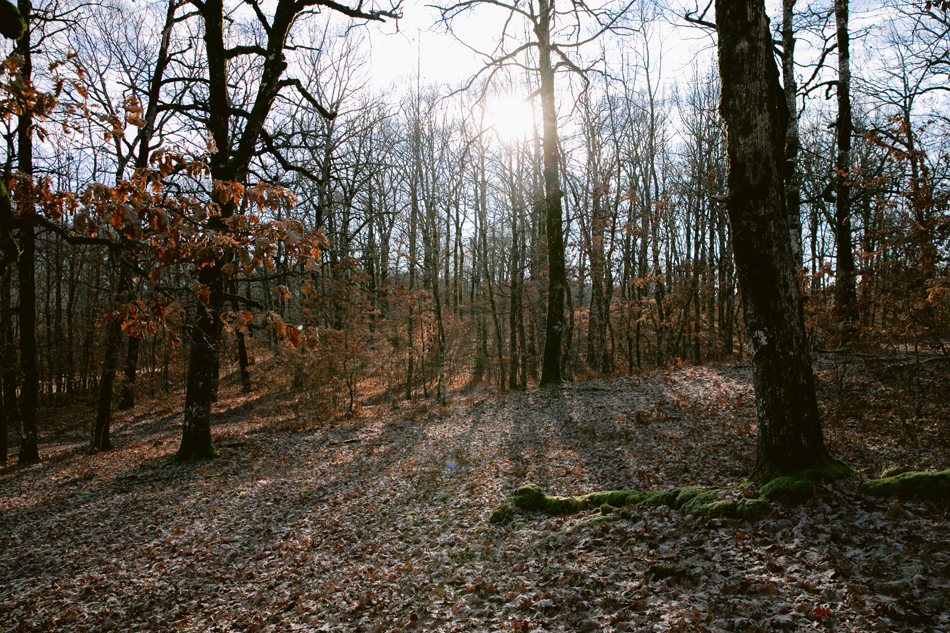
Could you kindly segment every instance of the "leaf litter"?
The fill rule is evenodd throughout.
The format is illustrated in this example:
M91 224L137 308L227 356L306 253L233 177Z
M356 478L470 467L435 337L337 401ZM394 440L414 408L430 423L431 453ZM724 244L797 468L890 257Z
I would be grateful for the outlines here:
M895 419L888 399L901 389L887 373L855 363L842 378L840 365L819 361L817 374L829 448L862 472L846 480L818 486L809 502L793 508L775 502L758 522L680 514L665 506L637 508L638 519L580 525L590 516L519 515L505 526L488 525L488 516L515 488L532 481L550 494L575 495L606 489L658 490L681 485L728 487L737 495L757 496L754 486L741 487L751 467L755 440L754 396L747 362L680 368L542 390L503 394L459 393L447 407L424 401L366 408L359 418L322 424L296 409L290 393L246 397L224 390L213 421L219 459L191 465L166 464L177 444L179 417L161 401L115 416L115 452L86 455L82 415L65 413L43 439L45 462L0 470L0 628L4 631L446 631L581 631L950 630L950 552L946 546L948 504L909 499L876 499L863 494L859 483L889 467L940 469L948 468L947 377L933 370L921 382L920 424L913 439Z

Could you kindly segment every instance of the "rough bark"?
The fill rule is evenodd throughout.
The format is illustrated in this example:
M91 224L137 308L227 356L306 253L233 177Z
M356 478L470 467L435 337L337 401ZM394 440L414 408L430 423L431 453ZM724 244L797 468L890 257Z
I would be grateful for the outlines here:
M212 444L210 428L211 408L217 368L217 344L220 334L220 322L212 306L223 302L222 284L218 283L222 276L210 267L205 267L198 279L212 290L209 302L198 307L197 321L190 331L191 347L181 442L173 460L180 462L191 462L215 457L217 454Z
M266 53L263 57L261 73L253 103L245 118L243 128L232 137L233 128L232 110L229 93L228 58L224 32L225 19L223 0L208 0L198 5L205 27L205 48L208 70L208 107L206 124L218 150L211 155L210 168L212 178L218 181L244 183L257 147L266 118L281 87L280 80L287 66L283 53L290 28L300 12L305 10L305 4L284 0L278 2L267 32ZM181 445L174 459L178 461L192 461L216 455L210 436L211 405L214 399L218 364L218 346L221 328L219 318L224 306L226 280L222 268L234 254L228 251L213 265L202 267L198 279L209 291L209 302L198 305L195 325L191 331L191 347ZM208 222L208 229L225 230L225 222L236 210L232 203L222 206L219 217L212 217Z
M790 241L783 180L785 121L782 113L785 105L772 52L772 41L763 0L716 0L720 75L722 86L720 110L727 127L727 149L729 161L727 209L732 229L734 255L752 353L758 434L756 459L751 478L762 483L781 474L826 467L833 462L824 444Z
M554 9L552 0L539 0L539 14L534 30L538 40L541 82L540 93L543 128L542 145L545 194L545 223L547 242L548 268L548 289L545 337L539 386L555 385L563 382L561 370L561 353L563 334L565 329L564 308L564 296L567 289L565 254L562 220L562 193L559 180L557 125L554 86L554 69L551 59L550 30Z

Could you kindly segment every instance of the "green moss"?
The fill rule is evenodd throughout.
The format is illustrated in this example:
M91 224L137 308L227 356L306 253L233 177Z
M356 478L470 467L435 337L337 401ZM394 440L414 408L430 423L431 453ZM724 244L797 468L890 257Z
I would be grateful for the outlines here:
M777 478L792 477L811 480L812 482L825 481L833 481L853 474L854 470L842 461L834 458L829 458L820 465L791 472L785 471L779 471L757 466L750 476L751 480L764 486Z
M635 523L643 520L643 516L631 510L624 508L619 513L620 518L630 521Z
M697 512L700 508L715 502L721 490L716 488L707 490L697 487L685 487L680 489L675 499L673 507L685 514L692 514Z
M634 490L623 490L621 491L608 491L591 493L581 498L591 505L596 506L607 504L614 507L619 508L629 505L637 505L645 496L644 494Z
M896 476L907 472L905 468L899 467L890 467L883 470L879 478L887 478Z
M637 505L646 506L652 506L665 505L671 507L675 507L677 498L682 490L682 488L673 488L673 489L651 493L641 500Z
M802 503L812 496L815 484L812 479L799 476L785 476L773 479L761 488L760 493L766 499L778 501L792 505Z
M756 499L747 499L739 501L736 511L737 518L745 520L757 520L768 510L768 502L764 499L758 498Z
M916 495L935 500L950 500L950 469L939 472L909 472L879 479L866 481L864 485L866 493L876 496L892 496L898 494Z
M642 499L643 495L636 490L596 492L585 496L571 497L549 496L544 494L540 487L534 484L526 484L518 489L495 510L489 520L493 524L503 523L509 520L515 509L534 512L544 512L550 514L570 514L605 505L616 508L634 504Z
M14 40L18 40L22 37L26 30L26 22L19 12L15 3L12 3L7 0L0 0L0 34L7 38ZM6 198L6 188L3 186L3 194Z

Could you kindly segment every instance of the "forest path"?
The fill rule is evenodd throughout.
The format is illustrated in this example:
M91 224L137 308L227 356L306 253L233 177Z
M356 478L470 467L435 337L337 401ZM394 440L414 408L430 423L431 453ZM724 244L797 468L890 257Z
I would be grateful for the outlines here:
M119 418L116 424L117 451L96 455L82 454L83 426L61 428L45 462L0 470L0 628L4 631L349 631L760 630L820 628L861 631L892 629L948 630L950 623L946 602L950 581L946 507L926 503L877 501L858 493L859 478L819 488L817 498L797 509L775 504L759 523L683 516L665 507L645 508L643 522L620 521L566 532L585 517L526 516L502 528L486 523L491 511L514 489L530 480L552 494L579 494L611 488L650 490L684 484L736 487L751 467L755 433L750 371L745 363L682 368L523 393L459 395L447 408L424 402L365 409L359 418L328 428L306 419L306 409L277 393L221 399L213 429L221 458L189 466L165 464L176 444L175 416L165 404ZM871 372L848 373L847 391L864 409L856 416L827 372L820 374L825 416L835 416L832 451L875 475L882 466L930 458L930 467L947 468L947 436L938 423L918 448L907 447L874 400L890 387ZM650 577L647 568L664 561L692 570L688 579ZM945 385L933 374L934 402Z

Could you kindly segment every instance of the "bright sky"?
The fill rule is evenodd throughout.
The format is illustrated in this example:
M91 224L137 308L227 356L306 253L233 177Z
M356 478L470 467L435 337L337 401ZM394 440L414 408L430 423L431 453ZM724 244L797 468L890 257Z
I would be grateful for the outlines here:
M374 84L386 89L395 84L397 88L415 82L418 68L422 85L441 84L454 87L477 72L483 64L476 54L462 44L440 24L436 24L439 14L422 0L406 0L403 18L398 23L372 24L365 27L373 47L369 57L368 71ZM670 81L690 76L692 64L698 59L711 64L715 58L715 40L709 33L697 28L691 28L679 17L685 10L668 11L667 20L656 20L649 25L650 39L653 44L651 64L657 64L662 53L662 81L668 86ZM883 0L851 0L851 28L854 35L864 32L870 37L852 43L852 62L854 71L875 58L874 37L888 21L882 17ZM463 40L477 49L488 51L492 49L496 33L500 30L504 12L494 7L483 7L454 21L453 27ZM796 53L801 63L819 52L809 48L809 35L801 33ZM624 53L632 57L644 48L642 36L634 35L624 42ZM780 25L781 5L777 0L767 0L773 31ZM684 7L692 0L672 0ZM819 4L830 8L831 0L822 0ZM594 43L587 52L594 55L597 47ZM714 20L714 15L707 15L707 19ZM828 26L833 29L833 19Z
M441 82L454 84L467 78L476 72L480 66L477 62L475 54L460 44L453 35L445 33L445 26L434 26L439 13L420 2L408 2L404 8L403 18L397 23L389 21L384 25L368 25L372 44L371 61L373 80L382 86L398 80L415 81L417 67L420 71L423 85ZM481 36L470 28L471 22L460 21L454 27L468 37L488 43L489 40L483 26Z

